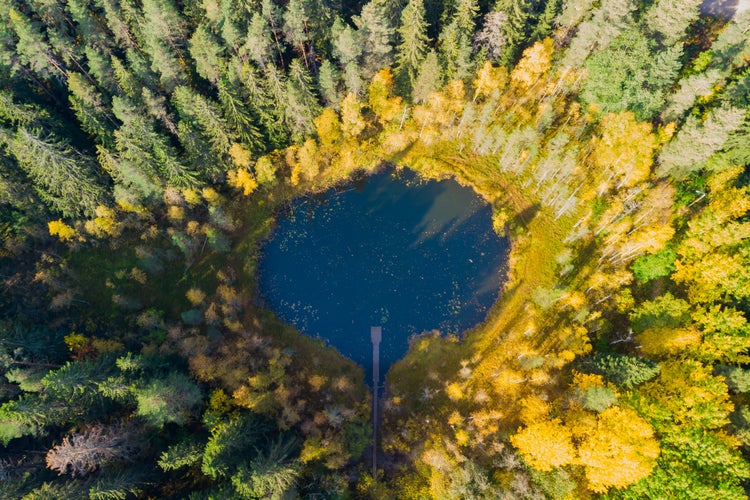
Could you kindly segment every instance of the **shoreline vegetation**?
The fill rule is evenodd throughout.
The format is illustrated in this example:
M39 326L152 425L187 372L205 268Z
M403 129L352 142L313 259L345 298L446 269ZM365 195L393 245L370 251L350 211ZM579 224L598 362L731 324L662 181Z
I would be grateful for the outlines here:
M746 498L750 479L750 193L750 70L750 13L725 20L700 15L696 0L629 0L373 1L361 2L198 0L70 0L66 3L0 0L0 275L4 287L0 300L0 495L4 498L613 498ZM259 245L271 232L274 212L299 196L315 193L386 164L409 167L425 178L455 177L492 204L494 228L512 236L508 281L485 322L464 336L427 334L413 338L409 353L388 372L382 409L379 477L370 473L371 400L360 367L257 307L255 272Z

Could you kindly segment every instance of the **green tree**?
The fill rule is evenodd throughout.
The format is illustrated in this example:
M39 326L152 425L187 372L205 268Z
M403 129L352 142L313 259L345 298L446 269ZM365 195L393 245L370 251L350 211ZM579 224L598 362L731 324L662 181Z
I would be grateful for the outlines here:
M53 209L66 216L77 216L85 214L93 214L94 209L106 200L106 193L103 183L96 177L95 164L90 157L75 149L64 141L38 128L27 129L20 126L15 132L8 129L0 129L0 144L16 161L19 167L28 175L41 199Z
M115 123L106 106L98 89L79 73L70 72L67 80L70 106L76 114L82 129L88 133L99 142L109 146L113 146L113 135Z
M178 425L183 425L187 422L196 406L203 400L200 388L187 376L178 372L173 372L162 378L154 378L142 386L137 386L134 390L134 394L137 404L136 414L153 427L160 428L169 423L174 423Z
M419 71L416 80L413 85L412 96L413 101L417 103L425 103L430 94L438 90L441 82L441 72L437 54L434 50L430 50L420 65Z
M419 68L428 51L427 25L425 21L425 12L423 0L410 0L402 12L400 25L398 29L399 41L396 50L396 80L405 95L409 95L416 80Z
M393 42L395 30L389 17L387 2L380 0L371 0L363 6L359 15L352 18L357 28L362 45L361 65L362 77L366 81L380 69L393 65Z
M475 19L478 12L478 5L477 0L458 0L450 23L445 26L439 35L438 42L443 63L445 78L450 79L465 79L473 72L471 59L472 45L471 37L475 30Z
M17 39L15 49L20 63L28 66L30 70L44 78L51 77L53 73L59 72L61 76L65 76L66 72L61 63L53 57L52 52L39 24L33 22L23 13L15 8L11 7L8 12L10 25Z
M210 30L203 23L197 27L189 41L189 52L195 62L196 72L201 76L210 82L215 85L219 82L225 63L222 58L223 48Z
M689 117L673 139L662 149L658 159L659 165L655 172L660 176L670 176L678 180L703 167L706 160L723 146L730 134L742 125L746 112L745 110L725 105L711 111L703 122L696 116Z
M318 87L323 98L328 105L336 108L344 97L340 88L340 76L338 71L334 65L327 59L322 62L319 70L318 79Z
M658 375L660 368L658 364L653 361L646 358L639 358L627 355L617 354L610 354L596 353L591 359L584 362L585 368L599 374L603 375L606 379L620 387L630 389L651 379Z
M183 68L185 66L183 53L187 30L185 25L185 21L172 0L143 0L143 24L140 31L145 42L143 48L148 54L151 60L151 69L160 76L160 80L166 91L171 92L185 83L187 79Z
M645 14L645 23L651 33L656 36L662 46L670 46L682 41L685 38L688 27L697 20L700 14L700 7L702 3L700 0L660 0L652 5Z
M647 328L660 327L676 328L682 326L690 320L690 304L684 300L674 297L671 293L667 293L653 300L645 302L638 307L632 310L630 314L631 326L635 332L641 332Z
M289 69L289 76L286 82L285 95L287 99L284 108L285 120L293 138L300 140L314 131L314 120L320 112L320 107L317 102L317 98L313 92L312 79L307 71L299 60L295 59L291 63Z
M589 73L581 95L588 103L598 105L603 112L633 111L639 121L648 121L664 106L666 91L672 84L680 67L679 59L682 52L680 47L671 47L659 52L655 52L648 39L637 30L631 30L618 37L605 49L590 58L585 65Z

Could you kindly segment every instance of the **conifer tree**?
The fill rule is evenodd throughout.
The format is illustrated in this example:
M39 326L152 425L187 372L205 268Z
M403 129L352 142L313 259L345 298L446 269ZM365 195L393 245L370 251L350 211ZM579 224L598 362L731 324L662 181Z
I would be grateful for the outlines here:
M388 16L388 4L382 0L371 0L363 6L359 16L353 16L353 21L357 28L363 50L361 68L363 80L367 80L380 70L393 64L393 41L395 30Z
M14 131L6 128L1 131L0 142L8 153L14 157L20 168L24 170L34 184L35 189L41 198L54 210L66 216L77 216L85 214L92 214L94 209L105 200L104 186L95 174L94 163L91 158L74 149L70 145L39 128L29 128L20 127Z
M425 12L423 0L410 0L401 15L401 22L398 29L399 41L396 51L396 80L404 94L409 94L417 78L419 67L427 53L429 40L427 36L427 25L425 21Z
M326 59L322 63L319 70L318 79L318 85L321 94L326 103L330 106L337 107L343 97L340 87L340 76L338 71L330 61Z

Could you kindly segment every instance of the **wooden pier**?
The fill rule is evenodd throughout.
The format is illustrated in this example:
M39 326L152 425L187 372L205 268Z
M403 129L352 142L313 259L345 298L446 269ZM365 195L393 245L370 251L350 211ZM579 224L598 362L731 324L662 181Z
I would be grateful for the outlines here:
M371 339L373 350L373 369L372 373L373 391L372 408L373 406L373 437L372 458L373 468L372 473L373 477L373 481L377 481L377 441L378 419L378 399L379 377L379 348L382 337L382 327L378 326L371 326Z

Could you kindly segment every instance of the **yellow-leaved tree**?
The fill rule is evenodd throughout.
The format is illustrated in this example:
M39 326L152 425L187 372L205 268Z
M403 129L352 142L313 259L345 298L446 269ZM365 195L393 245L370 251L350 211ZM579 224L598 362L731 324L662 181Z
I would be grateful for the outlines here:
M385 68L376 73L368 89L368 104L378 117L380 122L384 124L394 119L402 110L402 101L401 97L392 95L393 85L393 76L390 68Z
M593 140L593 149L591 155L591 161L596 170L615 182L616 188L631 187L649 177L657 142L656 136L652 132L652 125L647 122L638 122L633 112L626 112L605 114L601 119L599 127L601 136Z
M576 455L573 443L571 430L563 424L560 419L551 419L533 423L524 428L510 438L511 443L517 448L530 467L542 471L550 471L554 468L570 464L574 461Z
M72 227L66 224L61 220L47 222L50 235L58 237L61 241L70 241L74 239L77 235L76 230Z
M653 428L634 411L628 408L613 406L600 413L596 421L596 425L588 428L578 447L578 463L583 466L589 489L597 493L604 493L611 487L623 487L636 482L649 475L656 464L656 459L659 455L659 446L653 435Z

